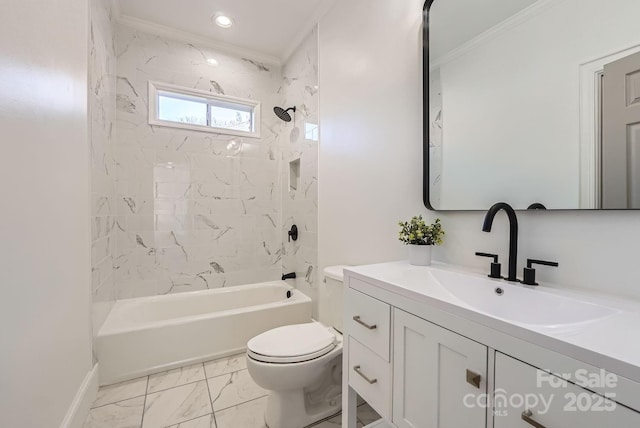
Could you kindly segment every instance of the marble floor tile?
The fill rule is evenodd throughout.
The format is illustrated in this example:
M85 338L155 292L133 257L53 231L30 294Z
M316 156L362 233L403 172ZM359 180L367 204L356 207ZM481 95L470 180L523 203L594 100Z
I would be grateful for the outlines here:
M92 407L93 408L140 396L145 396L147 385L147 376L124 382L107 386L101 387L98 392Z
M147 394L143 422L143 428L161 428L187 421L212 413L211 403L206 381L197 382L154 393Z
M84 428L140 428L143 414L145 398L144 396L134 398L130 399L92 409L89 414L84 424Z
M195 382L205 379L205 371L202 363L188 366L150 375L147 388L147 392L148 394Z
M244 353L229 357L204 363L207 378L215 377L221 375L231 373L237 371L246 369L246 356Z
M175 425L171 426L167 428L216 428L216 423L215 419L214 414L210 414L205 416L194 419Z
M342 423L342 413L339 414L321 422L312 425L308 428L337 428L342 426L341 421ZM365 426L360 419L357 419L356 424L356 428L362 428Z
M357 408L357 417L358 421L362 423L365 426L378 420L382 418L380 416L367 402Z
M266 396L268 392L257 385L250 376L248 370L243 370L236 372L208 379L209 389L211 396L213 408L216 411L225 409L261 397Z
M264 415L266 408L267 397L265 397L254 400L216 412L216 416L217 428L268 428L264 421Z

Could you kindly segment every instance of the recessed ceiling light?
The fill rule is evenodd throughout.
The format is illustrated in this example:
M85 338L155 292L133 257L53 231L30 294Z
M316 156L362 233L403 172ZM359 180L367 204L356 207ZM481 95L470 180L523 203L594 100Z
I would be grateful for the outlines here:
M231 18L225 15L219 14L215 16L215 22L219 27L224 28L230 28L233 24L233 22Z
M216 59L212 58L208 58L210 59L207 59L207 63L210 65L214 66L218 66L219 64L219 63Z

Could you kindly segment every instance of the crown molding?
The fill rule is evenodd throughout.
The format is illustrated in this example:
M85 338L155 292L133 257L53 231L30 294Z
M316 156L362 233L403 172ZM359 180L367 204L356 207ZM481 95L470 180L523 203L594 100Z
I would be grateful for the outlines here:
M325 0L320 5L291 40L287 46L281 59L281 63L284 64L289 60L292 55L318 24L322 17L333 7L337 0Z
M539 1L524 9L498 24L492 27L465 43L443 55L429 62L429 67L430 71L442 66L474 50L479 46L505 33L538 15L547 9L558 4L558 0L539 0Z
M114 14L118 23L147 33L209 48L238 57L254 60L263 63L280 67L282 63L279 57L262 53L230 44L216 41L204 36L198 35L130 16L121 14L117 5ZM115 0L115 4L119 3Z

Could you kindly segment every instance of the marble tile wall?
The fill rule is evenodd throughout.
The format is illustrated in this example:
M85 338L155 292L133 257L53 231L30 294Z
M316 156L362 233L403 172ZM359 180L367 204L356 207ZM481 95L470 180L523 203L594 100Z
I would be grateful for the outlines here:
M115 262L118 299L204 289L278 279L282 272L282 152L280 147L283 124L272 112L273 106L283 104L280 68L219 53L209 49L148 34L119 24L116 33L117 75L116 80L116 143L115 162L109 166L115 168L117 191L115 199L117 244ZM147 85L149 80L157 81L229 95L259 100L262 104L261 139L252 139L147 125ZM207 59L216 59L218 66L209 65Z
M317 260L318 165L318 130L312 138L309 127L319 125L318 104L318 35L316 26L283 66L282 86L280 91L284 97L284 108L296 106L295 120L286 124L280 138L283 158L281 174L283 201L283 226L282 233L284 253L282 269L286 272L297 272L296 286L301 290L317 301L317 280L323 276L318 275ZM295 190L291 189L289 179L289 161L300 159L300 182ZM299 240L288 242L287 234L292 224L297 224L299 231ZM317 318L317 307L313 313Z
M443 151L443 113L442 90L442 84L440 76L440 70L439 68L430 72L430 86L429 101L430 105L429 114L429 132L430 136L429 145L430 183L430 200L433 206L437 208L441 205L442 191Z
M115 159L115 120L116 116L115 101L116 62L113 29L113 15L110 0L90 0L90 14L89 97L88 101L89 107L90 128L92 209L92 256L93 328L95 334L101 326L115 300L115 282L114 259L116 248L115 220L116 214Z

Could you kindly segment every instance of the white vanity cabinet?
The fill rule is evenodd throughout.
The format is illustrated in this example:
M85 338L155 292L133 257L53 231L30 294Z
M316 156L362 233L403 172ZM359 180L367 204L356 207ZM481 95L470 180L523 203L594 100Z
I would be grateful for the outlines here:
M495 370L494 428L541 428L566 427L589 428L625 428L640 427L640 414L592 392L496 351Z
M640 380L634 378L634 368L626 371L633 376L615 375L613 369L623 367L610 362L603 366L597 363L607 357L606 351L595 356L559 339L554 341L518 326L503 325L465 308L460 309L446 301L450 296L429 282L429 270L393 263L357 268L345 272L343 383L343 428L356 428L356 400L358 393L386 420L376 426L391 428L635 428L640 426ZM582 371L591 375L602 374L616 378L615 386L591 385L575 376Z
M484 408L463 406L466 395L487 394L487 347L401 310L395 308L393 335L393 410L392 421L399 428L439 427L444 428L482 428L486 426L486 412Z

